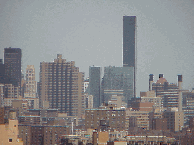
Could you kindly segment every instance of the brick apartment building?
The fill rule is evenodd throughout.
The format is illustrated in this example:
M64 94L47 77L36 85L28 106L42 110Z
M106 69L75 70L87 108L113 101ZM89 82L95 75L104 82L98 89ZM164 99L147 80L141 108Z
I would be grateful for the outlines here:
M125 117L126 115L125 110L109 108L106 108L102 109L86 109L85 112L85 127L86 129L90 128L100 130L106 130L108 129L113 130L115 129L119 131L124 130L125 130Z
M65 134L69 134L69 128L66 126L50 126L32 125L19 125L19 137L22 138L25 145L33 145L42 144L40 145L47 144L58 144L60 141L61 136Z
M46 108L57 109L62 113L67 113L69 117L70 116L77 116L81 117L81 114L84 113L84 104L80 103L84 97L83 93L84 91L84 74L81 72L79 72L79 68L75 66L75 61L67 62L66 59L62 59L62 55L58 54L56 59L54 59L54 62L41 62L40 65L40 80L39 85L40 107L42 108Z

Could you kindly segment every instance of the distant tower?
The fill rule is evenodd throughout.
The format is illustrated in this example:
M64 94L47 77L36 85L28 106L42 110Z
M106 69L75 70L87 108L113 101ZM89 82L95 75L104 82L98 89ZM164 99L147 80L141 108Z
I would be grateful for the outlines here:
M101 96L100 98L101 92L101 67L94 66L90 66L89 69L89 94L92 95L93 95L93 106L94 108L98 108L101 104Z
M178 109L181 113L182 109L182 75L178 75L178 82L179 94L178 105Z
M159 74L159 78L163 78L163 74Z
M178 75L178 84L179 90L182 90L182 75Z
M26 84L25 93L24 97L32 98L36 98L36 87L35 74L35 70L34 65L27 65L26 72Z
M154 75L152 74L150 74L149 77L149 91L153 90L152 89L153 79Z
M21 86L21 59L22 55L21 50L20 48L14 48L8 47L10 48L4 48L4 59L5 75L6 79L5 83L7 84L10 83L14 85L16 87Z
M123 67L134 67L134 97L136 97L136 66L137 65L136 62L136 16L123 16Z

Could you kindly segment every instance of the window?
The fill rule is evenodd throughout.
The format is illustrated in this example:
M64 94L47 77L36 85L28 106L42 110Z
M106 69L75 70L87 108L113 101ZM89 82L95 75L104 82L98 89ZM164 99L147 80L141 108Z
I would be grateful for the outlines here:
M9 142L12 142L12 139L9 139Z

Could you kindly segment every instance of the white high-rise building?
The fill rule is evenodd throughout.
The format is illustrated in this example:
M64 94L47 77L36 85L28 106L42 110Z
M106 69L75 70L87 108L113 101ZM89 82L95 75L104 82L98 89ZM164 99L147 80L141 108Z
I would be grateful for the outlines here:
M35 70L34 65L27 65L26 72L26 86L24 96L26 98L36 98L36 87L35 74Z

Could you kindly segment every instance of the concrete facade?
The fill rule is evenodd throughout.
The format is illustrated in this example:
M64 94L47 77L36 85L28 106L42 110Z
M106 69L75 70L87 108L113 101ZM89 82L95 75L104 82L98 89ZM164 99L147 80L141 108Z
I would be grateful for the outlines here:
M27 98L36 98L36 87L35 74L35 70L34 65L27 65L26 71L26 75L25 88L24 97Z
M171 131L176 131L174 132L178 131L182 130L182 129L184 125L184 113L182 112L177 111L179 110L174 110L170 109L172 110L168 110L164 112L164 118L168 119L167 120L167 129Z
M9 123L7 124L0 124L0 144L7 145L11 145L9 144L16 145L23 145L23 140L22 142L21 138L18 137L19 133L18 128L18 121L16 120L9 120Z
M122 95L124 96L123 101L125 101L128 105L129 107L129 102L134 96L134 68L132 67L120 67L110 66L108 67L104 67L104 79L103 77L104 85L103 89L104 91L104 97L103 99L105 103L109 101L112 95Z
M137 122L137 127L143 128L147 130L149 130L149 111L132 111L128 109L126 111L126 126L129 126L129 117L135 117Z
M67 134L69 134L69 128L66 126L47 126L25 125L19 125L19 135L23 140L25 145L30 145L47 144L52 144L52 145L60 143L60 139L62 135Z
M102 144L106 144L107 142L108 140L109 142L109 133L107 132L98 132L98 145Z

